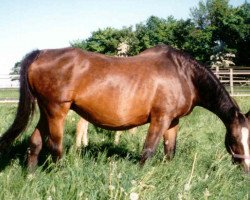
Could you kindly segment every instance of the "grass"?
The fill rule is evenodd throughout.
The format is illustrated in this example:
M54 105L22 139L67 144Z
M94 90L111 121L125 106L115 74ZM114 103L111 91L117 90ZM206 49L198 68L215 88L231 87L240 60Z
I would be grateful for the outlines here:
M14 99L18 99L19 97L19 89L15 88L9 88L7 89L0 89L0 100L5 100Z
M90 143L88 147L77 151L74 145L75 135L75 126L79 117L72 112L68 116L65 128L64 147L64 158L57 164L52 163L46 152L42 153L40 167L32 174L28 174L25 165L25 156L28 138L37 123L37 115L27 130L14 144L6 154L1 155L0 170L0 199L44 199L49 200L60 199L129 199L134 195L139 195L139 199L226 199L235 199L246 200L250 199L250 176L243 173L240 168L232 164L231 160L224 147L225 128L219 119L211 113L201 108L196 108L190 115L181 119L177 143L176 157L170 162L163 161L163 146L160 144L154 157L147 162L142 169L138 164L139 157L147 131L147 125L139 127L136 134L125 133L121 136L121 140L118 146L113 144L114 132L90 126L89 131ZM16 109L16 104L0 104L0 133L4 132L12 122ZM241 97L236 99L244 113L250 109L250 97Z

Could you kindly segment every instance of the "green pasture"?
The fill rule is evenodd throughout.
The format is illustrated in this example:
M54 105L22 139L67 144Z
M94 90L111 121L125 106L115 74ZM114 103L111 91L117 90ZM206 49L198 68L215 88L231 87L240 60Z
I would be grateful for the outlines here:
M3 100L18 100L19 96L19 89L17 88L2 88L4 89L0 89L0 101ZM250 92L250 87L248 86L234 86L234 93L235 95L244 94L249 94ZM231 92L230 91L230 86L226 86L227 91Z
M76 124L79 117L75 113L70 112L66 121L64 141L64 158L55 165L43 150L39 167L34 173L30 174L26 172L25 161L28 138L35 126L38 118L38 113L27 130L16 141L7 153L0 155L0 199L13 200L41 199L52 200L86 199L90 200L103 199L138 199L161 200L169 199L173 200L198 199L219 199L250 200L250 174L244 174L240 167L233 165L230 157L226 151L224 145L225 128L220 120L213 114L201 108L196 107L190 115L181 119L175 159L166 162L163 158L163 145L160 144L154 157L147 162L142 169L138 164L139 158L148 126L147 125L139 127L136 134L132 134L125 131L121 138L119 145L113 145L114 132L97 128L91 125L89 129L90 145L77 151L74 145ZM4 132L12 122L16 111L16 104L0 104L0 133ZM236 99L244 113L250 109L250 97L244 97Z
M6 89L0 89L0 100L6 100L15 99L15 100L19 98L19 89L17 88L8 88Z

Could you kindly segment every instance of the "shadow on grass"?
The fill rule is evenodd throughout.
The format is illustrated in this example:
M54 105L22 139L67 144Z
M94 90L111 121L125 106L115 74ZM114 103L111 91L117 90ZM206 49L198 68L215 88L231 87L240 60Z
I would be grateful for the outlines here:
M107 157L107 162L109 157L115 157L115 159L127 159L133 163L138 163L139 159L139 157L138 153L129 150L126 145L121 144L117 145L114 145L111 141L109 142L105 142L97 144L98 143L91 143L86 147L84 147L78 150L81 154L81 155L84 160L84 157L88 155L89 157L94 159L98 159L100 152L105 154ZM14 160L18 160L18 162L25 171L27 168L27 155L28 141L24 140L13 145L5 152L1 154L0 155L0 172L4 170L7 167L11 165ZM42 148L44 149L40 152L38 166L43 168L41 170L50 171L51 164L51 160L49 159L48 159L50 154L47 148ZM65 145L64 152L66 157L72 146L73 145Z
M102 142L104 143L94 144L96 143L91 143L86 147L81 148L81 153L82 157L86 156L87 155L92 158L96 159L99 157L100 153L106 153L104 154L108 157L106 158L113 157L116 159L125 159L125 158L133 163L138 163L138 162L140 158L139 154L128 149L126 145L122 144L115 145L113 142Z
M24 142L19 142L15 144L10 146L9 149L5 150L4 152L0 154L0 171L3 171L7 166L11 165L11 164L14 160L18 160L20 165L23 167L25 167L26 166L25 159L26 161L27 149L28 146L27 141L22 141Z
M19 165L25 170L27 169L27 155L28 141L26 140L22 141L10 146L10 148L4 152L0 154L0 171L2 171L7 167L11 165L13 161L18 160ZM38 166L43 166L43 169L45 169L49 166L48 162L45 162L48 160L48 156L50 155L47 149L45 148L40 152Z

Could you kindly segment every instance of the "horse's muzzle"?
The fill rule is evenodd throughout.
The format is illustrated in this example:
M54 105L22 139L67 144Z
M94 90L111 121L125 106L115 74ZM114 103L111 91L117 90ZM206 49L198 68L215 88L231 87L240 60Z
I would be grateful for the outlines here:
M238 163L241 163L245 172L248 173L250 172L250 156L243 155L234 153L234 152L229 146L230 152L231 150L231 154L233 158L233 159L237 159L242 160Z
M250 171L250 165L245 163L245 161L243 161L243 168L245 173L249 173Z

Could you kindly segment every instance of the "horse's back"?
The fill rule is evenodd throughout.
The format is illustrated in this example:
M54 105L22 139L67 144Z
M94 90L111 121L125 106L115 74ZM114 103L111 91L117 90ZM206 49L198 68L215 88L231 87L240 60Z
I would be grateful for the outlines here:
M180 80L175 60L167 56L169 49L163 46L161 46L146 51L134 57L122 58L113 57L95 53L83 51L75 48L69 48L54 50L44 50L30 67L29 72L29 81L32 89L37 95L38 99L47 100L51 102L59 103L70 102L74 110L89 120L107 127L126 126L130 127L141 124L146 123L153 110L160 110L164 112L168 111L171 115L182 107L186 107L187 97L190 105L190 91L185 93L182 92L186 80ZM184 114L188 111L179 111L179 114Z

